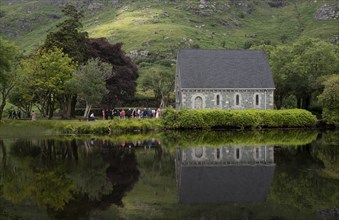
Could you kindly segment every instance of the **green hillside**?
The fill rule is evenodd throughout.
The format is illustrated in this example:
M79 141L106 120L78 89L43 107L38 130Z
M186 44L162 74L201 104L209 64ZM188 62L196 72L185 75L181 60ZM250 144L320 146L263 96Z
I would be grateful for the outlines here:
M339 35L338 10L339 6L336 0L309 0L305 1L297 0L290 1L286 0L219 0L209 1L205 0L169 1L156 0L152 1L96 0L79 1L53 0L43 0L39 1L27 0L2 0L0 4L0 27L1 35L13 41L20 47L28 52L43 41L48 31L54 30L56 24L62 20L61 8L67 2L72 2L85 12L84 29L88 32L90 37L107 37L111 43L123 42L125 52L134 54L139 61L144 60L151 63L157 60L174 60L178 48L245 48L254 43L263 42L273 44L290 43L301 37L305 36L321 38L328 41L333 41ZM316 11L325 5L334 7L334 15L328 20L315 20Z

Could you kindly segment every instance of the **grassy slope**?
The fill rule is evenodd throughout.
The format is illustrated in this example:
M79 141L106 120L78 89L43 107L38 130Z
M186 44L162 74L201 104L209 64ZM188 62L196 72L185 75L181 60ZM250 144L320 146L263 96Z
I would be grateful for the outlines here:
M256 40L269 40L273 43L281 43L280 36L286 35L287 41L293 41L302 36L320 37L327 40L338 32L338 21L317 21L313 19L316 9L321 6L323 2L314 3L309 1L300 2L296 5L291 3L283 8L272 8L262 1L256 5L252 3L255 10L250 14L235 6L228 9L223 9L224 1L214 1L215 10L209 8L201 11L210 12L211 16L199 16L186 8L190 7L199 10L199 1L167 2L154 2L150 1L142 2L124 2L115 7L104 7L99 11L86 13L84 21L84 29L89 32L90 37L108 37L112 43L124 41L124 48L126 52L134 49L151 51L154 55L160 53L161 57L171 57L175 56L177 49L183 47L190 47L198 45L202 48L242 48L245 42L253 39L244 36L256 33ZM47 32L53 29L60 19L51 18L53 14L60 17L61 13L60 7L55 6L38 1L31 1L10 5L2 0L1 9L6 14L1 20L2 25L6 25L15 37L11 37L19 46L27 51L33 50L34 46L43 41ZM240 24L240 28L226 27L217 22L221 19L226 20L232 20ZM299 21L297 18L298 10L301 15ZM329 0L329 4L336 1ZM297 28L301 25L304 29ZM28 24L26 20L32 20ZM24 27L19 31L18 27Z

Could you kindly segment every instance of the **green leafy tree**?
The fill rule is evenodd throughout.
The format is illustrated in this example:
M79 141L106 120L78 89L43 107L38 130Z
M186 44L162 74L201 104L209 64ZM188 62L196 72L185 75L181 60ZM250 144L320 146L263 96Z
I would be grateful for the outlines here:
M62 97L67 93L65 83L72 78L72 75L75 70L76 66L72 59L68 57L69 56L61 51L63 50L56 48L48 51L44 49L38 51L37 54L32 55L31 57L23 62L23 69L24 79L28 87L34 92L34 96L38 104L39 109L43 117L48 114L49 118L52 118L58 98Z
M67 5L62 9L63 14L67 17L64 21L57 25L57 30L54 32L50 32L47 36L44 43L43 48L50 49L55 47L59 48L70 57L79 64L86 62L88 58L88 33L82 30L83 24L82 26L81 20L83 17L83 13L77 10L75 6L71 5ZM75 115L75 107L77 99L76 94L69 93L64 96L62 102L61 100L62 116L64 118L69 118Z
M323 82L324 88L324 89L322 93L319 97L319 98L323 105L323 109L322 116L324 119L330 123L334 123L338 124L339 122L339 75L333 75L329 77Z
M83 18L83 13L78 11L73 5L66 5L62 11L64 15L68 17L64 21L57 25L58 31L48 33L44 43L43 47L47 49L53 49L54 47L61 48L63 51L65 53L75 61L81 63L87 60L86 56L87 52L87 46L86 42L88 39L88 32L82 32L81 30L83 26L80 20Z
M321 93L322 87L319 78L339 71L339 57L335 49L338 47L319 39L303 38L290 45L285 45L273 47L267 47L263 48L268 54L276 88L275 95L275 102L278 109L283 107L283 103L286 97L293 94L297 100L297 107L308 109L312 101L317 95Z
M18 62L19 56L20 54L18 49L15 45L8 41L0 37L0 99L1 97L0 106L0 121L2 118L3 111L6 105L8 96L15 86L16 82L21 79L18 76Z
M34 101L34 88L30 87L28 87L26 81L20 80L16 83L16 87L12 90L8 98L9 102L14 105L18 107L23 113L23 117L29 117L32 110L33 105Z
M73 81L68 82L73 85L76 91L80 98L83 98L86 102L86 108L84 113L84 117L88 119L92 105L100 103L104 95L108 92L106 88L106 80L111 73L113 67L109 64L101 61L97 58L95 59L91 59L85 64L79 66L75 73Z
M140 78L139 81L141 87L144 91L151 90L152 90L154 94L156 99L158 100L160 104L160 108L165 108L167 105L171 94L173 93L174 89L174 84L175 80L174 77L174 73L175 71L171 69L167 69L161 66L155 66L150 68L143 71L144 72Z

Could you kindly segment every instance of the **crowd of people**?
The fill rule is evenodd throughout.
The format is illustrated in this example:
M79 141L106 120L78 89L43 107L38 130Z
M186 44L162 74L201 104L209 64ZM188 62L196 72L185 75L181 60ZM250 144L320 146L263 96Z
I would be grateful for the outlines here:
M141 109L134 109L128 108L130 109L102 109L101 114L102 112L102 120L107 120L115 118L119 118L123 119L128 118L126 119L135 118L159 118L160 116L160 112L161 112L160 108L156 109L147 108ZM92 112L89 117L89 120L92 121L96 119L94 113Z

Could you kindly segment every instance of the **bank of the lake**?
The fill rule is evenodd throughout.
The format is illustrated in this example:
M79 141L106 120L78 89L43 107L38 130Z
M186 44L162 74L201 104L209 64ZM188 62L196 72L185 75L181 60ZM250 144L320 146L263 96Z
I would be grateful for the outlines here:
M302 109L280 110L181 110L177 111L171 108L169 108L163 111L160 118L136 118L126 119L116 118L109 120L98 120L94 121L78 120L63 120L53 119L55 120L39 119L34 121L28 120L3 120L0 124L0 134L5 136L16 134L26 135L43 134L111 134L123 132L168 130L189 129L187 130L197 129L210 130L223 128L232 129L239 129L244 130L249 129L253 130L267 128L315 128L317 123L317 118L310 112Z
M177 111L168 107L164 113L162 118L163 120L163 127L167 129L202 129L225 128L250 129L273 128L308 128L316 126L317 120L316 116L307 110L301 109L275 110L181 110Z

